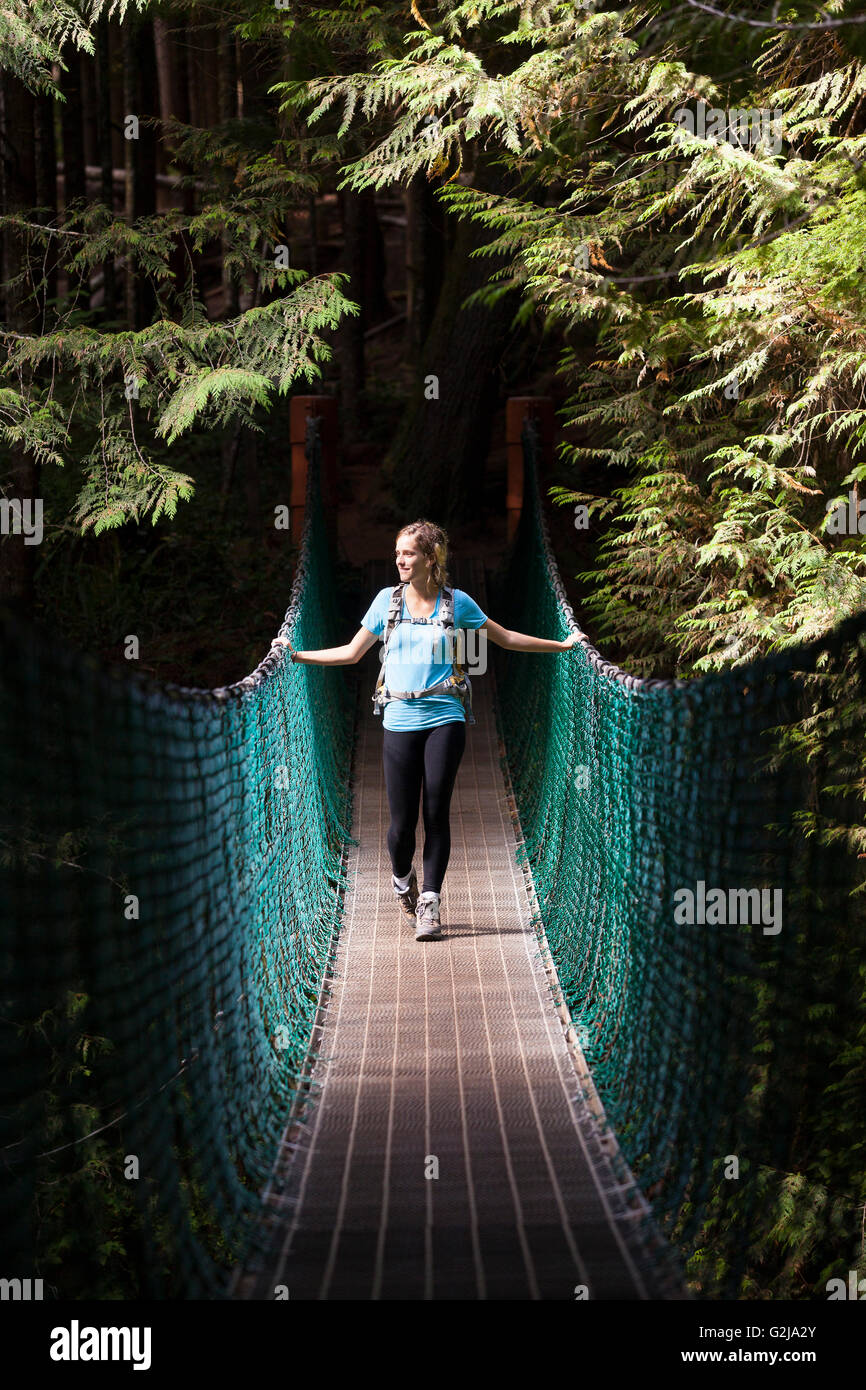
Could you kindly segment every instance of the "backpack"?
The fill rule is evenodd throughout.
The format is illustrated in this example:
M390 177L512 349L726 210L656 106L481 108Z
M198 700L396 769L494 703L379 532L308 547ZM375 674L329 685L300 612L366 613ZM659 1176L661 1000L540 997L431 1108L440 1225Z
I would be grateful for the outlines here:
M379 715L386 704L393 699L414 699L435 694L446 693L457 695L463 705L468 724L476 723L472 711L471 685L465 670L465 630L454 628L454 601L452 589L443 588L438 617L435 622L442 625L452 647L454 658L451 675L424 690L410 691L397 691L386 687L384 680L385 664L392 634L401 620L404 593L408 581L397 583L392 592L383 636L384 646L380 670L372 700L374 715ZM433 615L427 618L411 619L416 623L434 623Z

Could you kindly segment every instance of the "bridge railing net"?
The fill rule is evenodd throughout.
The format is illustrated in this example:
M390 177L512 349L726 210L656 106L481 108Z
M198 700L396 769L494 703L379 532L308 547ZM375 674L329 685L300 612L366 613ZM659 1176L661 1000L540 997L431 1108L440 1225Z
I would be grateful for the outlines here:
M865 1036L866 916L864 909L863 750L866 745L866 614L810 646L784 650L751 665L684 681L641 681L605 661L583 635L574 650L561 654L494 653L504 742L525 840L521 858L532 868L539 912L585 1055L612 1127L662 1226L689 1247L708 1215L728 1233L715 1270L717 1295L740 1294L752 1227L771 1194L785 1190L792 1202L807 1177L815 1260L802 1266L816 1279L860 1264L865 1165L850 1146L827 1144L827 1121L841 1106L862 1110L862 1056L851 1047ZM524 432L525 497L520 526L495 589L501 621L514 630L563 638L577 625L556 568L539 492L537 427L530 421ZM741 890L766 890L758 902Z
M6 615L0 618L0 903L3 985L0 1039L4 1276L44 1276L60 1298L81 1297L71 1255L47 1268L42 1247L47 1181L60 1175L70 1194L60 1225L70 1236L92 1219L93 1190L68 1181L97 1151L105 1184L137 1204L121 1235L134 1285L120 1296L219 1296L245 1247L304 1063L345 879L341 859L351 820L347 782L354 715L341 673L291 662L282 648L273 649L247 679L217 691L160 685L97 663ZM318 487L321 445L311 421L306 521L291 597L280 631L302 650L328 645L335 628L335 599ZM88 1123L102 1132L84 1139Z

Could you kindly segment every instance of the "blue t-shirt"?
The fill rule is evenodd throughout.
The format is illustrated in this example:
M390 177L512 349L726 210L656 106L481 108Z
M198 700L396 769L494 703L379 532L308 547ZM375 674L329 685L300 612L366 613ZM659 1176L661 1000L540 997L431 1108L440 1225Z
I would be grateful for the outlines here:
M412 619L407 607L404 589L402 616L393 631L388 651L384 676L386 686L403 691L427 689L452 674L453 654L438 617L442 595L440 589L434 611L426 621ZM400 731L423 729L454 721L467 721L459 695L441 693L412 700L392 699L384 706L383 723L385 729ZM453 588L454 627L480 629L488 618L466 592ZM379 637L383 637L393 585L380 589L360 624Z

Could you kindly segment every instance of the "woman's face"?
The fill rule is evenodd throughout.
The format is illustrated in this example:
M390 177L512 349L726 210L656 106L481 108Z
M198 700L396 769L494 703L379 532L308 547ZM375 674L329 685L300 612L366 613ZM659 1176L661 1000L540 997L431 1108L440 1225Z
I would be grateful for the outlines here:
M429 578L433 562L426 558L417 546L415 538L410 535L402 535L397 539L395 555L397 567L401 580L409 582L416 581L420 584L424 584Z

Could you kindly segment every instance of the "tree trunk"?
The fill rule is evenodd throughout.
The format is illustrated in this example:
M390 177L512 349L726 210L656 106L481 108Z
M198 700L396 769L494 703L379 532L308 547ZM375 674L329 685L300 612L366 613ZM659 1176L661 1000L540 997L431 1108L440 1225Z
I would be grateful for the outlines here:
M56 225L58 209L57 186L57 155L54 122L55 98L43 93L35 98L35 144L36 202L41 210L37 215L38 220L45 225ZM53 309L48 309L47 304L56 300L58 283L57 260L57 241L54 237L46 249L42 268L45 280L39 296L46 329L50 328L56 317Z
M236 111L238 119L243 119L245 112L246 70L244 59L245 51L241 44L240 39L236 34L234 38L236 87Z
M154 17L154 40L157 68L160 117L165 123L171 118L186 124L189 120L188 91L188 57L185 47L185 31L182 25L173 24L171 33L167 20ZM189 277L192 253L186 234L182 229L176 233L170 257L170 266L173 287L181 291ZM171 137L167 135L159 144L167 172L171 166L183 177L191 173L190 165L178 158L174 151ZM185 185L181 190L171 193L172 202L176 206L178 202L186 216L192 216L195 209L195 189Z
M158 112L157 70L152 20L145 19L135 22L128 18L122 27L125 117L136 116L139 123L136 138L126 138L125 161L127 179L126 198L126 217L131 224L156 212L156 131L149 122ZM135 330L151 325L156 309L155 289L149 278L128 257L126 280L127 317Z
M344 242L342 268L350 277L346 293L348 298L359 304L361 313L345 317L335 335L335 345L340 374L341 444L344 449L363 438L365 422L362 416L362 393L365 382L364 333L368 325L367 308L363 291L364 275L363 233L364 220L361 195L345 188L339 195Z
M385 321L394 315L394 307L388 297L385 286L386 264L384 241L373 190L366 190L361 194L362 204L362 250L364 259L363 282L363 291L368 328Z
M340 368L342 419L341 435L343 448L359 442L366 434L366 412L364 407L363 392L366 380L365 335L367 329L393 315L393 309L385 290L386 261L382 234L372 189L357 193L347 189L340 193L344 247L342 268L351 276L346 296L360 305L361 315L346 318L338 330L335 338Z
M406 345L409 361L418 366L432 322L436 304L441 291L446 251L446 229L444 208L434 196L431 184L424 173L420 172L411 180L404 194L407 227L406 232Z
M16 78L7 72L0 74L0 146L4 155L0 161L0 203L7 215L19 213L29 218L37 201L37 98ZM28 233L13 226L3 228L2 257L3 327L21 334L41 331L39 311L25 284L13 282L26 269L30 254ZM37 544L25 544L24 532L0 534L0 602L32 617ZM32 502L38 498L39 470L36 460L18 444L7 445L0 457L0 494L9 501Z
M319 258L319 240L317 220L318 216L317 205L317 197L315 192L311 191L308 196L308 213L310 233L309 240L309 265L311 277L318 274Z
M259 437L249 429L244 429L241 441L241 453L243 465L244 487L248 533L256 545L261 544L262 536L261 494L259 470L258 441Z
M96 33L97 113L97 126L101 175L101 201L114 213L113 157L112 142L109 21L104 14L97 23ZM117 316L117 298L115 268L113 256L109 255L103 263L103 321L114 321Z
M84 136L85 122L83 104L82 79L82 57L76 49L67 54L68 71L61 74L60 84L65 100L61 107L61 127L64 171L63 176L63 203L66 210L75 199L86 199L86 182Z
M235 44L228 27L224 25L220 27L218 50L218 90L220 123L225 124L238 117L238 79ZM239 291L237 282L226 269L225 261L230 249L228 238L224 234L221 238L222 265L221 272L224 316L230 318L237 317L239 312Z
M72 203L86 200L85 115L83 104L82 58L76 49L67 54L68 71L61 75L61 88L66 99L61 108L61 129L63 156L63 192L64 222L68 221L66 214ZM65 275L67 297L85 310L90 308L89 275L74 274L67 271Z
M218 32L218 103L219 119L222 124L235 118L237 111L237 77L234 39L227 25L221 25Z
M467 218L458 223L434 317L422 350L415 389L385 463L385 473L391 477L397 506L411 516L433 513L444 524L465 521L481 509L484 481L484 463L489 447L492 420L498 404L499 386L497 374L517 305L513 297L505 296L494 308L462 307L464 300L506 262L500 257L471 258L470 253L493 240L490 230ZM472 185L498 192L496 174L479 157Z

